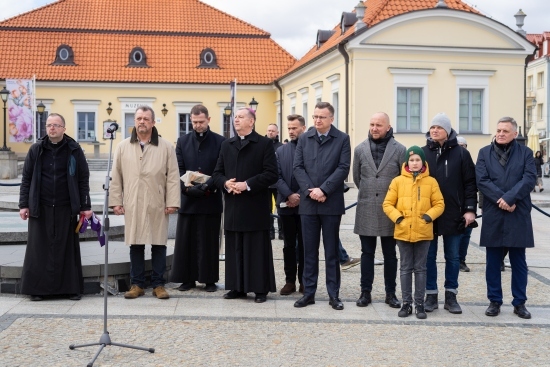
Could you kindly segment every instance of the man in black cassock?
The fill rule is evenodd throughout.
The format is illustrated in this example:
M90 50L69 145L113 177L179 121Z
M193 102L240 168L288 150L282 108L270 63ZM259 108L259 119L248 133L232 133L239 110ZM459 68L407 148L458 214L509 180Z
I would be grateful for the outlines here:
M65 119L60 115L52 112L46 122L47 136L40 138L30 149L26 157L23 170L19 201L20 217L24 220L28 220L28 239L22 273L21 293L31 295L31 301L41 301L46 295L66 295L72 300L79 300L83 291L83 283L79 236L75 231L78 221L77 214L90 218L92 214L89 192L89 169L81 147L75 140L65 134Z
M183 292L196 287L196 281L205 284L204 291L213 292L217 290L216 283L219 279L219 230L221 222L221 214L223 210L221 190L217 190L211 177L207 182L188 187L181 183L181 203L179 211L176 234L174 255L170 281L182 283L178 289ZM176 147L176 154L179 168L180 176L189 171L195 171L211 176L214 171L224 137L211 131L209 127L210 118L206 107L202 105L196 105L191 110L190 114L193 131L179 138Z
M252 109L241 109L236 112L234 125L237 135L223 142L217 164L213 176L216 186L225 193L225 206L224 219L226 254L225 260L226 268L225 288L230 291L223 296L227 299L245 298L248 292L255 292L255 303L265 302L267 293L276 291L271 242L269 236L271 205L271 195L267 187L277 182L278 176L276 158L271 140L261 136L253 130L256 115Z

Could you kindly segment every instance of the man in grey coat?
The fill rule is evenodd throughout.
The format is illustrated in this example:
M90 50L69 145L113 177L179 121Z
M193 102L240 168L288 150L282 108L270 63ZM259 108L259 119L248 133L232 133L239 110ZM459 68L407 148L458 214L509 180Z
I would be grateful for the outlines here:
M393 236L395 225L383 212L382 205L387 191L392 179L400 175L400 171L406 149L407 148L394 139L389 117L386 113L380 112L371 116L368 138L356 147L354 152L353 179L358 189L358 200L354 232L360 236L362 252L361 259L361 294L355 305L365 307L372 302L371 294L374 277L374 258L377 242L377 237L380 237L384 259L385 303L394 308L399 308L400 304L395 294L397 270L396 242Z
M326 102L320 102L315 106L313 118L315 128L305 133L299 138L294 159L294 175L300 188L300 198L299 213L301 217L305 259L303 276L304 296L294 303L294 307L304 307L315 303L319 266L319 250L321 231L325 250L326 282L330 300L329 304L336 310L343 310L344 306L339 297L340 279L340 267L338 254L339 248L339 231L341 216L345 213L344 194L344 181L349 174L351 155L350 140L349 136L332 126L334 119L334 107Z

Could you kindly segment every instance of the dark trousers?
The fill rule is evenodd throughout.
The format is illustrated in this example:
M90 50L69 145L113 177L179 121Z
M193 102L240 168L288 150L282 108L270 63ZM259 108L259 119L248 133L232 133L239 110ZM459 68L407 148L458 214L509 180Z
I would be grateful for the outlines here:
M284 237L284 246L283 250L285 278L287 283L295 283L296 281L297 273L299 283L302 284L303 271L304 265L304 249L300 215L297 214L293 215L280 215L279 217L283 225ZM298 251L296 251L296 246L298 247Z
M130 245L130 267L131 285L137 285L141 288L145 288L145 245ZM165 282L164 277L164 273L166 269L166 246L156 245L151 245L151 262L152 266L151 279L151 284L153 288L160 286L164 286Z
M466 257L471 236L471 235L473 228L467 226L461 236L460 242L459 253L459 258L460 262L465 262Z
M512 269L511 288L513 298L512 305L517 306L525 303L527 299L526 290L528 279L528 268L526 263L525 248L515 248L511 247L507 248ZM501 264L503 251L503 247L486 247L486 272L487 294L489 301L503 304L503 299L501 277Z
M374 264L377 241L377 237L373 236L360 236L362 254L361 255L361 279L360 283L361 287L361 291L372 291L372 286L374 278ZM392 237L380 237L384 261L384 273L385 293L395 293L396 289L396 281L398 261L396 255L396 240Z
M335 298L339 296L340 281L339 248L339 232L341 215L301 215L304 249L304 271L303 276L304 296L314 296L317 289L317 285L319 269L319 251L321 232L322 231L323 240L325 255L326 277L326 284L328 293L330 297Z

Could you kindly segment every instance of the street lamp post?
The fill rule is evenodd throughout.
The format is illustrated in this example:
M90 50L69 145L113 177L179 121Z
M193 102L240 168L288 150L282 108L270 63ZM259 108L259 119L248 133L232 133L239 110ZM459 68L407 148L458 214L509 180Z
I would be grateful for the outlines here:
M4 124L4 129L3 146L0 150L3 151L10 151L11 149L7 147L6 143L7 133L7 126L6 107L6 103L8 98L9 92L6 88L5 85L1 91L0 90L0 95L3 102L3 106Z
M250 108L256 112L257 110L258 104L259 104L254 98L254 96L251 101L250 103L249 101L249 104Z

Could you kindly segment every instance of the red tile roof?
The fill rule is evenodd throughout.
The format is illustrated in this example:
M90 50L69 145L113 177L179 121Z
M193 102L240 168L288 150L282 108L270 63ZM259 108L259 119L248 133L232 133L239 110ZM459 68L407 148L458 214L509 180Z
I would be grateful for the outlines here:
M58 81L192 83L205 83L224 84L236 78L239 84L271 84L275 78L295 62L295 58L273 41L268 33L196 0L59 0L59 1L0 23L0 47L3 57L0 67L0 78L26 78L36 74L37 80ZM75 66L52 65L58 47L62 44L68 44L73 49ZM148 68L127 67L131 50L137 46L142 47L147 57ZM199 68L201 51L206 48L214 49L219 68Z
M550 32L547 31L540 34L527 34L526 36L527 40L534 44L538 47L538 48L537 52L536 50L537 58L540 57L550 55L550 48L548 49L546 54L544 54L544 50L543 43L545 41L550 40Z
M434 8L439 0L366 0L363 4L367 7L363 19L364 22L369 28L391 17L413 11ZM331 38L324 43L318 49L316 45L290 68L286 71L282 77L294 71L325 54L326 52L331 51L343 40L353 36L355 30L355 26L351 26L343 35L341 31L340 22L333 28L335 32ZM480 12L459 0L446 0L447 8L475 13Z

